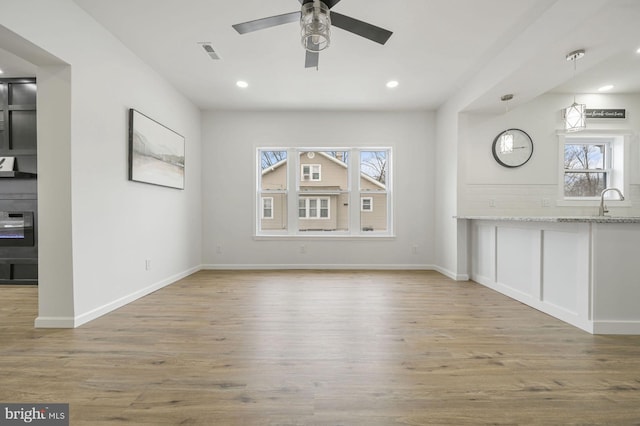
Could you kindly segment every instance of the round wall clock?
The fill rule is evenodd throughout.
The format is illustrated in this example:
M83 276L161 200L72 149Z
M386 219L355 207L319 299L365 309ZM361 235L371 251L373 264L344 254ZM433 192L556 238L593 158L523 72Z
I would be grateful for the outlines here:
M531 158L533 151L533 144L532 140L528 134L522 130L518 129L507 129L497 135L493 141L492 152L494 159L501 165L505 167L512 168L518 167L523 165Z

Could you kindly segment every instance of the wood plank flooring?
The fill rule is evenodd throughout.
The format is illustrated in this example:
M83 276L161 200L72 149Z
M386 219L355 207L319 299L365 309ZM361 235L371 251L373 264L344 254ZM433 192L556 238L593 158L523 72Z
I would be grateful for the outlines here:
M640 336L593 336L474 283L453 281L433 271L202 271L77 329L53 330L33 329L33 321L37 313L37 288L0 286L0 402L70 402L71 425L446 425L640 425Z

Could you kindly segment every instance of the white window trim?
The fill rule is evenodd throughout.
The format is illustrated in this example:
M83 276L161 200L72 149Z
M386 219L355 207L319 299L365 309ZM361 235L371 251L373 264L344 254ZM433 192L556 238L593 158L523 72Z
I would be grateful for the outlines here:
M374 207L373 204L373 197L361 197L361 212L373 212ZM369 208L367 209L365 209L365 205L364 201L367 200L369 200Z
M566 139L583 139L588 140L601 139L611 139L610 163L608 185L620 189L625 196L625 200L621 201L614 197L611 190L605 195L605 199L615 207L631 207L630 197L628 196L630 187L630 170L629 163L632 134L629 130L605 130L594 129L573 133L568 133L564 131L558 131L558 193L556 205L565 207L570 206L575 207L598 206L600 202L600 197L564 197L564 150Z
M264 219L274 219L274 198L272 197L261 197L261 211L262 209L261 218ZM266 201L269 200L270 202L270 207L271 215L266 217L265 212L265 201Z

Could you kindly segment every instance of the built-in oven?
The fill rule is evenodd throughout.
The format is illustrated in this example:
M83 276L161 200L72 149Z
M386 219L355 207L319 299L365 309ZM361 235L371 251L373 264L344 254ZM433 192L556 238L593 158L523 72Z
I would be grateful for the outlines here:
M5 247L15 247L34 246L34 219L33 212L27 211L0 211L0 246Z

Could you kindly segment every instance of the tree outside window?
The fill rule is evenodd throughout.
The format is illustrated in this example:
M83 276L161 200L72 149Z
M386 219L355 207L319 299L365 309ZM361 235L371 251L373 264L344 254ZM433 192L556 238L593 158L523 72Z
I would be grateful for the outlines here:
M577 143L566 143L564 149L564 191L565 197L597 197L607 186L609 167L608 144Z

